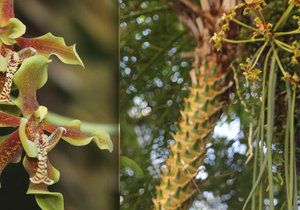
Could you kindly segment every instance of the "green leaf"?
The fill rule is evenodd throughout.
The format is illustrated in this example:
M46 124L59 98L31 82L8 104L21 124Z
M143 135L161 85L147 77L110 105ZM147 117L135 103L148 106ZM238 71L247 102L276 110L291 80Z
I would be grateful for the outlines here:
M121 156L120 159L120 165L121 169L128 167L132 169L133 170L135 175L137 176L135 177L141 178L145 176L143 171L141 167L133 160L125 156Z
M26 131L27 119L23 118L22 117L21 122L19 128L19 136L23 147L25 151L27 156L32 157L37 157L38 155L37 145L36 142L34 142L28 139L27 136Z
M14 76L14 81L19 90L19 94L17 99L13 102L22 110L22 114L26 117L29 117L32 113L36 111L39 106L36 96L36 91L45 85L48 77L47 72L47 67L49 60L45 57L40 55L36 55L24 60L21 66L17 72Z
M54 36L50 33L48 33L44 35L39 37L33 38L21 38L17 39L17 44L21 47L23 48L28 47L32 47L37 50L37 53L44 56L48 58L52 55L56 55L61 61L67 64L72 64L84 66L83 62L82 61L76 51L76 45L68 46L66 44L63 38Z

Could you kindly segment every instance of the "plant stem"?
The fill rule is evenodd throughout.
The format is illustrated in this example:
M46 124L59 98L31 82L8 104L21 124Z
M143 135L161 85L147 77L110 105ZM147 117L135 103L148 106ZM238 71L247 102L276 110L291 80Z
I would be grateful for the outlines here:
M265 171L267 164L267 158L264 158L263 150L264 136L264 129L265 113L265 109L266 89L266 80L267 70L270 54L271 56L272 50L270 48L266 56L264 64L264 72L262 88L262 101L260 119L260 124L259 122L260 128L260 136L261 146L260 151L261 149L260 156L260 160L262 164L260 164L260 171L258 176L255 182L252 187L252 188L244 204L243 209L244 210L245 210L246 207L248 203L253 196L256 189L261 182L262 177ZM260 186L259 197L259 209L262 210L263 203L263 199L262 195L263 191L262 186ZM259 145L257 145L257 148L259 148Z
M272 48L271 50L270 48L265 58L265 60L263 70L262 92L261 114L260 134L260 146L261 144L260 151L260 162L262 162L264 157L263 147L264 143L265 129L265 116L266 98L267 92L266 88L266 84L267 76L268 72L267 72L270 56L272 52ZM263 183L260 184L259 193L259 210L263 210L263 203L264 205L263 196ZM263 166L261 164L260 171L264 170Z
M232 68L234 75L233 73L233 77L235 82L236 87L236 91L238 98L240 101L240 102L244 108L247 113L250 113L250 110L247 105L242 96L242 94L239 83L238 74L237 70L231 63L230 67Z
M262 10L258 10L259 15L261 19L264 23L266 22L264 17L261 11Z
M298 200L297 195L298 191L297 182L298 177L297 176L297 171L296 158L295 147L294 150L294 194L293 198L294 196L294 200L293 204L295 208L295 210L297 210L298 204Z
M245 209L247 205L254 193L258 185L261 181L263 175L266 167L267 165L267 158L265 158L263 164L262 162L262 166L263 170L261 170L254 185L251 190L244 204L243 209L244 210L245 210Z
M276 31L286 19L294 7L294 4L289 4L288 8L286 10L281 17L275 26L273 30L274 30L275 33Z
M289 44L285 44L287 43L281 41L277 39L275 39L277 43L278 43L283 46L289 49L293 49L292 48Z
M288 209L292 209L292 206L290 193L289 186L290 181L289 180L290 177L289 176L290 171L289 170L289 137L290 127L291 109L291 94L290 85L287 81L286 84L286 89L287 95L288 109L286 126L285 135L285 142L284 151L285 175L286 194L287 198L287 205Z
M251 67L252 68L254 68L258 61L261 56L261 55L263 52L265 48L269 42L268 41L264 43L264 44L260 49L257 56L256 57L256 58Z
M233 40L225 38L221 39L226 42L234 44L249 43L261 41L265 41L265 38L252 39L242 40Z
M254 185L256 180L258 163L258 157L259 143L259 139L260 138L256 137L256 145L254 159L253 175L252 181L252 185ZM252 201L251 210L255 210L256 202L256 196L253 196ZM260 125L260 121L258 124L258 128ZM252 124L249 125L252 126Z
M287 198L291 200L289 201L295 203L293 199L297 199L297 196L296 198L292 195L294 195L294 177L294 166L295 148L294 129L294 121L295 103L295 98L296 92L295 87L292 87L292 99L291 103L290 122L290 160L289 167L290 165L289 187L289 193L290 197ZM296 206L292 206L295 207L292 209L296 209Z
M98 130L103 130L109 133L110 134L116 134L118 131L118 126L113 124L112 125L106 124L101 124L86 122L82 122L81 126L81 130L84 132L90 133L94 132ZM64 125L70 122L74 119L59 115L55 113L49 112L48 113L48 117L47 115L46 121L52 124L57 125Z
M232 21L239 25L251 30L256 31L256 28L253 27L249 25L238 20L234 18L233 20L232 18Z
M297 28L296 30L284 32L277 32L273 35L277 36L292 35L299 34L300 32L299 28L298 30Z
M277 53L277 51L273 45L272 44L273 54L274 55L280 70L281 70L282 74L285 75L286 73L286 72L283 67Z
M275 39L274 41L277 46L286 51L290 53L293 53L293 51L280 43L280 41Z
M266 102L267 92L266 87L268 71L268 66L270 58L272 51L272 49L269 49L265 59L263 72L262 91L261 114L260 119L261 122L260 127L260 145L261 143L260 152L260 159L261 163L264 157L264 147L263 149L265 134L265 118ZM259 189L259 210L262 210L263 208L264 201L263 200L263 183L261 183ZM261 164L260 171L264 170L263 166Z
M274 55L273 55L271 59L270 73L269 77L268 86L268 94L267 101L268 99L267 108L267 149L268 171L268 179L269 189L268 187L269 192L269 196L270 210L274 210L274 204L273 183L272 162L272 142L273 136L274 116L274 101L275 97L276 77L276 59Z

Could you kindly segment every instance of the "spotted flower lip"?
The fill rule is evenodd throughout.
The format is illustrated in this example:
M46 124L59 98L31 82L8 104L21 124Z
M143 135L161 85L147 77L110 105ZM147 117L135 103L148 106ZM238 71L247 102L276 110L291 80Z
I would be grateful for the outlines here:
M49 140L50 143L46 153L43 154L43 158L47 157L47 153L51 151L58 142L60 138L75 146L83 146L88 144L92 141L94 141L99 149L108 149L111 153L113 149L113 145L108 134L103 131L98 131L92 134L83 133L80 129L80 121L76 120L72 121L66 125L58 126L50 124L45 120L40 121L40 119L33 114L27 118L16 116L0 111L0 127L16 127L16 130L0 141L0 174L9 163L17 162L21 160L22 151L25 151L25 156L23 160L23 164L30 177L30 182L27 194L35 194L37 202L43 210L52 209L47 206L50 205L55 205L57 210L63 209L63 198L60 193L50 192L48 191L47 187L59 181L60 173L51 163L47 158L41 163L39 156L41 155L38 150L37 142L32 140L34 135L37 134L46 135L43 133L50 133ZM42 176L40 181L36 178ZM44 165L44 169L40 168ZM39 175L40 172L43 175Z

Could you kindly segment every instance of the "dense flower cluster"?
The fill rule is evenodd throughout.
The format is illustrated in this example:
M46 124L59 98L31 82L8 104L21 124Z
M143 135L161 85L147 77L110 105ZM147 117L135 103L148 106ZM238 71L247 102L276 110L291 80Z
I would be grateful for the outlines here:
M256 27L256 31L252 33L254 34L252 36L253 39L257 37L258 36L262 35L263 37L268 38L272 35L271 30L273 26L271 23L265 23L258 17L257 16L254 20L255 25Z
M242 3L238 4L233 8L231 9L226 13L225 13L222 15L221 20L222 24L221 29L218 33L214 33L213 37L210 39L213 41L214 45L218 52L219 51L220 51L222 47L222 39L225 37L226 33L229 29L230 23L236 16L237 15L236 10L237 10L245 5Z
M252 63L250 58L247 58L245 62L240 64L240 68L243 72L243 73L247 80L252 81L250 82L255 82L260 80L259 76L261 72L261 70L257 68L252 68Z
M261 11L264 6L266 6L266 4L264 0L245 0L246 6L243 12L243 15L246 15L250 13L248 12L255 11Z
M293 53L293 56L291 58L291 62L294 66L295 65L299 63L298 59L300 56L300 44L296 41L295 40L292 44L291 49Z

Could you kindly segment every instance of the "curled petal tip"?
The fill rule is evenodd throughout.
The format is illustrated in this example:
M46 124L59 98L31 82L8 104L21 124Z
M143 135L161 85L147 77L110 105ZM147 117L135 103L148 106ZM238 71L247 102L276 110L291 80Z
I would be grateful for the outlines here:
M67 132L66 128L62 127L59 127L59 128L63 134L66 134Z
M111 152L113 151L113 144L109 135L109 134L104 131L96 131L94 134L95 140L94 140L98 147L103 150L104 149L110 150L108 151Z

